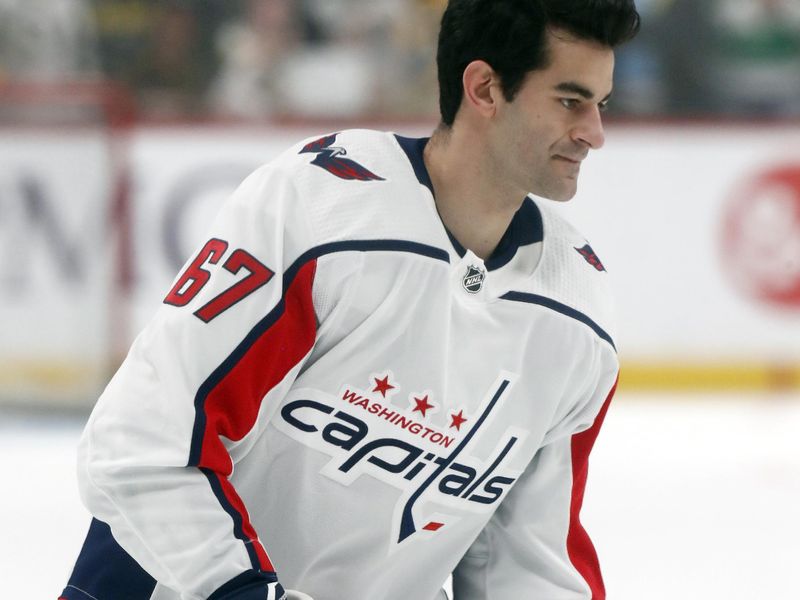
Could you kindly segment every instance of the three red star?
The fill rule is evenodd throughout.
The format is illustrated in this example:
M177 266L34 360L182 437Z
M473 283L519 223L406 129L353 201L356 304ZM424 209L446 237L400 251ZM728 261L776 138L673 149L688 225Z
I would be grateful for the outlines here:
M422 398L414 397L415 407L412 412L416 412L417 411L421 412L424 418L428 409L434 408L434 405L428 402L428 395L426 395Z
M386 392L390 389L396 387L388 383L388 375L382 379L374 378L376 385L372 392L380 392L383 397L386 398Z
M463 416L463 409L456 414L451 414L451 423L450 428L456 427L455 428L460 431L460 428L463 423L469 419Z

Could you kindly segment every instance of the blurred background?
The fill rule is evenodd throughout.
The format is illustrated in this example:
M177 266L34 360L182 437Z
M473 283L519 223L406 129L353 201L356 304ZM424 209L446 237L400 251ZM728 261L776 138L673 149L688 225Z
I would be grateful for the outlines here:
M78 501L73 466L76 441L97 396L203 236L218 205L250 171L303 138L354 126L391 130L406 135L428 135L437 124L436 39L443 0L0 0L0 352L0 454L8 481L0 508L0 577L14 598L56 598L66 580L90 518ZM606 147L585 162L578 197L560 210L584 232L606 267L617 296L621 374L619 394L593 458L584 519L601 553L611 600L799 598L791 573L800 556L800 186L800 0L637 0L644 24L639 38L618 50L614 97L608 114Z

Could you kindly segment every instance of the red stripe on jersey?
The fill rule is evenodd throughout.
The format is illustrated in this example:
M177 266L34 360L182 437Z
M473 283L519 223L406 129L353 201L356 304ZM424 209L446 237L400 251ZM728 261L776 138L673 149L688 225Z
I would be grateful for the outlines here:
M253 542L249 545L256 556L258 566L261 570L274 573L275 569L263 546L258 540L258 536L251 522L249 514L243 502L228 478L217 474L214 474L230 507L241 517L241 530L248 541Z
M606 595L598 558L594 547L586 531L580 521L580 512L583 502L588 472L588 458L600 429L617 386L615 382L597 416L591 428L572 437L572 458L573 480L572 496L570 510L570 525L567 538L567 550L572 563L590 587L593 600L605 600Z
M233 469L232 461L220 437L235 441L243 439L255 424L263 397L281 382L312 348L316 335L316 317L313 304L312 291L316 261L311 261L301 268L285 292L283 313L258 337L236 363L207 394L204 404L206 422L198 467L213 471L229 504L242 517L242 532L252 544L263 570L274 571L268 556L259 541L243 502L228 479Z

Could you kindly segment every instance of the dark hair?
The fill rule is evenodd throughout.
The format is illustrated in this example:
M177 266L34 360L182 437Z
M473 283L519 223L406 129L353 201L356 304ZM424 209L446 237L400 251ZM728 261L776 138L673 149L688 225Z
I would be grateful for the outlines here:
M462 79L465 68L473 60L484 60L499 74L505 99L512 101L519 90L528 72L546 67L548 60L546 49L546 33L548 28L560 28L582 39L598 42L611 48L634 37L639 29L640 19L633 0L450 0L442 18L438 44L437 62L440 91L440 109L442 121L447 127L452 126L463 97Z

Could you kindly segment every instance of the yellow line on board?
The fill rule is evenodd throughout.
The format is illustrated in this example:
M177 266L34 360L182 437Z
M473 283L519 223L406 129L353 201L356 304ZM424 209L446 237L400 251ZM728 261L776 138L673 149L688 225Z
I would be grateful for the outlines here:
M685 364L624 362L621 367L619 388L631 391L643 390L658 391L751 391L764 390L781 391L800 390L800 364L743 364L689 363Z
M621 364L619 390L634 391L753 391L763 390L788 391L800 390L800 364L771 364L663 363L656 362L650 363L627 361ZM84 386L90 381L107 380L113 372L108 365L87 362L39 361L32 360L0 363L0 390L22 386L45 388L60 388L74 386Z
M83 385L89 380L97 379L99 373L105 373L103 366L86 362L69 363L60 361L31 361L13 361L0 365L0 387L15 387L21 385L43 387L57 387L79 385Z

